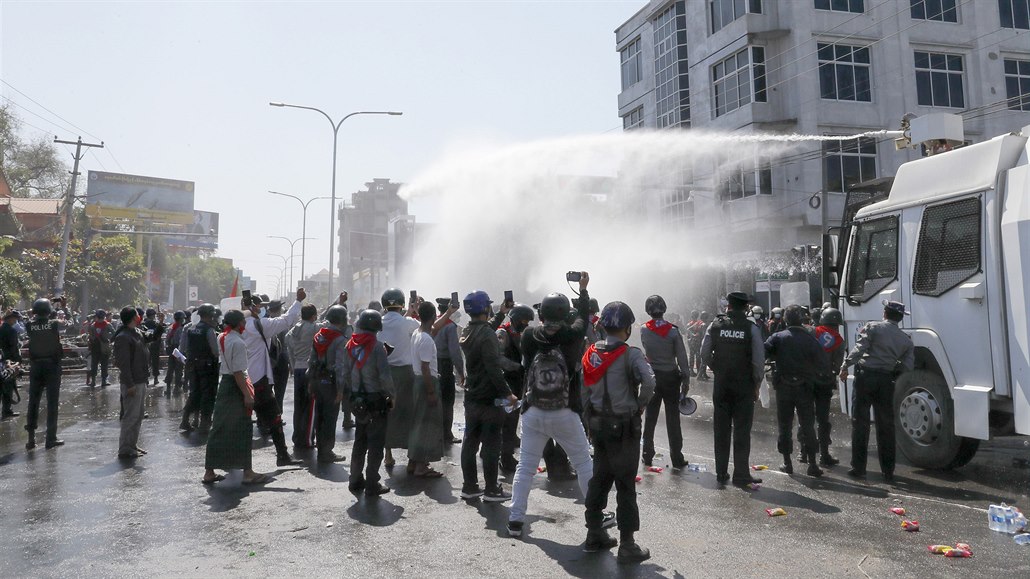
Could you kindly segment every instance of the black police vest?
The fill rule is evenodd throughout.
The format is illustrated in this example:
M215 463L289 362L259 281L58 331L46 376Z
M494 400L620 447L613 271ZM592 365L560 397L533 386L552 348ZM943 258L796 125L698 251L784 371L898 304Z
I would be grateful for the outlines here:
M714 372L719 373L734 371L744 371L747 376L751 375L751 363L752 347L751 328L755 326L743 316L719 315L712 325L709 331L714 347L711 365Z
M60 338L60 331L56 321L48 319L35 318L27 324L26 329L29 340L29 351L30 359L59 359L64 355Z
M212 364L217 363L217 359L211 351L207 336L213 329L209 325L204 322L200 322L190 328L187 334L187 339L189 347L190 359L196 364Z

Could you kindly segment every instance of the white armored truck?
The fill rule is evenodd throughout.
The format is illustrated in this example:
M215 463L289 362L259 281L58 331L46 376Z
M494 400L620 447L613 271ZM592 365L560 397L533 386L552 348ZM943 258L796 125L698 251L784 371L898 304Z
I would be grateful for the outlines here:
M825 287L837 287L845 325L842 332L850 349L864 323L882 319L883 300L903 301L910 313L900 325L915 341L915 370L901 375L897 380L894 401L898 447L911 463L922 468L955 468L970 462L982 440L1004 434L1030 434L1030 167L1030 127L980 143L948 150L962 142L961 123L948 115L931 115L912 121L912 141L936 153L901 166L887 195L849 196L840 236L825 236ZM841 408L850 414L853 392L852 375L841 389Z

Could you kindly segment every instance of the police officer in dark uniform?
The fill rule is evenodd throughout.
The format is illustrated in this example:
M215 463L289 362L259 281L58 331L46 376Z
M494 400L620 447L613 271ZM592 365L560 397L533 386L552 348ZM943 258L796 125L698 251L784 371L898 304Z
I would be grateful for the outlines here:
M815 387L815 417L820 453L819 465L831 467L840 463L830 452L832 424L829 417L832 397L837 387L837 376L847 352L842 337L837 330L844 323L841 312L825 303L820 314L819 324L814 330L814 336L829 358L829 366L820 371ZM802 442L802 435L799 429L798 441ZM799 456L799 462L806 462L807 458L802 461Z
M707 329L701 347L702 364L713 369L714 379L713 387L715 455L717 481L722 485L730 480L728 466L732 434L734 466L733 483L739 485L762 482L750 474L750 437L755 403L764 371L764 348L760 330L746 318L746 306L752 299L744 292L732 292L726 296L728 310L726 314L720 314Z
M807 475L818 477L823 474L815 459L816 445L814 407L814 395L818 377L829 369L829 363L825 353L815 338L803 327L804 313L800 305L791 305L785 310L784 318L788 328L772 335L765 342L766 353L776 364L774 383L779 434L777 447L784 460L781 470L789 475L793 473L792 457L793 445L792 438L793 418L796 411L803 436L799 436L801 450L808 463Z
M46 449L65 444L57 436L57 426L59 394L61 384L63 349L60 339L61 325L56 319L51 319L52 307L49 299L37 299L32 306L33 319L25 327L29 339L30 377L29 400L26 428L28 435L26 449L33 449L36 445L35 436L41 399L45 389L47 400Z
M199 430L204 434L210 429L211 421L219 375L219 352L215 328L216 322L216 308L210 304L204 304L196 311L201 320L186 332L190 370L192 374L192 390L183 411L179 429L187 432L192 430L189 419L191 413L200 410Z
M160 358L162 343L162 338L166 329L166 325L157 319L157 310L150 308L145 311L145 319L142 325L149 356L149 368L154 380L154 385L158 384L160 372Z
M865 478L870 424L870 407L875 413L877 447L881 471L886 482L893 484L896 448L893 406L895 380L900 373L914 369L914 347L912 339L898 326L907 313L903 302L885 301L884 306L884 321L866 323L860 332L855 346L845 359L840 374L841 382L846 381L849 366L856 366L852 412L852 467L848 474L856 478Z

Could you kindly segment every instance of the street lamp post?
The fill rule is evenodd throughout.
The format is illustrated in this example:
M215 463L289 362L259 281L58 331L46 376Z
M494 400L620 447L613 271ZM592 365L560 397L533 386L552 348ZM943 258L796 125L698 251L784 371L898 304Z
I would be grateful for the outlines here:
M309 205L313 200L331 199L330 197L322 196L312 198L305 202L299 197L289 194L273 191L267 191L271 194L291 198L296 200L302 205L302 240L308 239L306 235L306 213ZM302 241L302 252L301 254L302 264L300 280L305 280L306 241Z
M308 238L302 237L291 241L288 237L269 235L268 238L278 239L287 241L290 245L291 248L290 253L291 257L290 258L289 285L291 289L295 285L293 284L294 258L295 257L294 248L295 243L299 241L305 241L309 239L314 240L318 238ZM303 280L303 272L300 280ZM303 269L303 262L302 264L302 271ZM302 249L304 244L302 243ZM302 263L303 261L303 255L302 257Z
M287 264L293 256L292 253L289 257L278 254L270 253L271 256L279 258L283 260L282 273L282 282L286 282L286 272ZM280 298L285 296L285 292L281 292Z
M302 109L314 111L323 115L328 121L333 130L333 150L331 200L332 200L330 233L329 278L328 295L333 295L333 263L336 234L335 230L336 206L336 184L338 137L340 127L349 117L360 115L380 115L401 116L403 112L391 111L361 111L353 112L343 117L339 122L335 122L327 113L320 109L313 107L289 104L281 102L269 102L270 106Z

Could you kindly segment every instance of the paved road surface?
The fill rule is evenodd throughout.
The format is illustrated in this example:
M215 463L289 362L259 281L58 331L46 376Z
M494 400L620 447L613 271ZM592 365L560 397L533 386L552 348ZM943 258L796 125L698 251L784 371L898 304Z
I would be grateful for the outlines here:
M183 436L176 431L183 400L162 398L153 390L140 444L151 453L132 464L117 461L118 389L90 391L75 374L66 377L61 406L61 434L67 445L54 450L24 451L24 416L0 422L0 573L6 577L282 575L305 576L424 576L453 577L573 575L579 577L624 576L700 577L781 576L838 577L962 576L1030 576L1030 547L1018 547L1009 536L987 530L986 506L993 501L1030 507L1030 445L1026 437L1001 439L985 445L971 464L955 472L929 472L899 464L896 488L880 483L873 454L868 483L852 482L841 465L820 480L765 471L765 482L757 492L716 485L714 473L647 472L638 486L643 528L637 540L653 552L653 559L639 566L619 568L612 553L583 554L583 511L575 482L550 483L540 475L531 494L527 536L515 541L505 534L508 506L460 501L459 445L452 447L441 467L447 478L429 481L408 477L400 467L384 481L396 491L379 499L356 498L347 491L348 464L276 470L271 444L254 450L256 470L275 473L275 481L263 488L242 487L237 473L212 489L200 484L205 446L197 435ZM710 383L694 387L700 407L696 416L684 419L687 459L713 468ZM776 466L775 421L772 410L757 411L752 462ZM927 544L970 542L976 557L964 561L927 554ZM835 453L846 463L849 457L847 423L837 416ZM920 533L903 532L892 506L902 506L923 525ZM337 452L349 454L351 433L340 432ZM765 508L785 507L787 517L768 518ZM659 422L658 446L665 444L663 420Z

